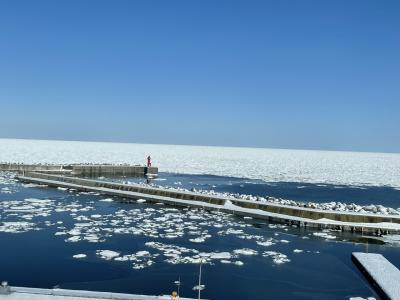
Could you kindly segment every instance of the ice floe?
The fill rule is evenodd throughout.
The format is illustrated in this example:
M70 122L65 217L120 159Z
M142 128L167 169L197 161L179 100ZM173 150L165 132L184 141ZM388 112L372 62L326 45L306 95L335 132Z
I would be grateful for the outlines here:
M331 239L336 239L336 236L335 236L331 234L329 234L330 231L325 230L321 232L314 232L313 235L318 237L322 237L323 238L333 240Z
M290 259L288 259L287 255L274 251L264 251L262 255L265 257L271 257L274 263L277 264L281 264L285 263L290 262Z
M390 244L400 245L400 235L384 235L383 238L384 242Z
M115 251L109 250L97 250L96 253L99 256L104 259L109 260L110 260L119 256L120 254L120 253Z

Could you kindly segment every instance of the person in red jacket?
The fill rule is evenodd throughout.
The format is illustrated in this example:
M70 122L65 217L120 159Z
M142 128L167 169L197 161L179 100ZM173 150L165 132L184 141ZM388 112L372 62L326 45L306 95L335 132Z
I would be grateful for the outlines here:
M147 167L151 167L151 159L150 154L147 158Z

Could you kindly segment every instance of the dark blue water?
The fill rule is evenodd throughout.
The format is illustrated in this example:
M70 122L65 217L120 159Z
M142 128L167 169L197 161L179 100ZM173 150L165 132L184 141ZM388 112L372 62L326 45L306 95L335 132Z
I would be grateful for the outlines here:
M172 283L180 276L182 282L181 295L194 298L196 294L192 289L197 280L199 264L169 264L160 251L147 247L146 242L155 241L205 252L232 252L236 249L248 248L258 251L258 255L241 255L235 259L243 262L243 266L222 263L217 260L203 266L203 282L206 286L202 297L209 299L347 299L351 296L376 296L351 261L350 256L352 251L367 251L382 253L400 268L400 249L393 246L357 243L358 235L329 233L338 236L333 240L326 240L315 236L309 231L272 224L225 215L217 216L204 212L183 210L169 211L168 207L147 204L121 203L116 197L113 202L101 202L102 195L89 195L49 188L25 187L18 184L6 185L13 189L13 193L0 193L0 222L21 221L28 212L12 212L10 207L27 205L26 198L49 199L54 201L47 207L47 216L34 216L29 222L35 224L34 229L23 233L0 232L0 278L8 280L12 285L50 288L56 286L64 288L109 291L143 294L168 294L177 287ZM259 185L231 179L230 184L223 179L206 176L163 175L168 186L180 181L184 186L204 187L215 185L214 190L232 187L243 189L243 193L254 193L250 188L260 189L260 193L265 194ZM124 228L139 227L147 221L158 226L156 231L161 232L166 228L183 225L184 236L172 239L160 236L156 238L143 235L106 233L106 229L114 226ZM160 255L153 258L154 264L144 269L136 270L132 268L132 262L126 261L105 260L96 255L96 250L112 250L127 254L145 250ZM55 236L55 232L67 231L73 228L75 224L89 221L77 221L77 216L86 216L91 222L91 228L98 228L105 242L93 243L83 240L73 243L64 241L70 236ZM193 223L201 231L207 231L210 236L204 243L193 243L188 240L193 237L185 223ZM291 261L283 264L275 264L272 259L261 255L265 251L275 251L286 255ZM268 247L258 245L253 238L257 236L261 239L274 239L276 243ZM218 234L228 229L243 230L243 234ZM75 259L71 256L82 252L88 256L82 259ZM133 209L138 211L131 220L126 218ZM172 214L164 223L158 218ZM65 207L73 203L78 211ZM203 220L190 219L198 214ZM302 249L302 253L294 253L293 249ZM91 216L100 215L100 220ZM55 224L61 220L64 224ZM10 201L17 201L12 206ZM45 221L51 221L47 226Z

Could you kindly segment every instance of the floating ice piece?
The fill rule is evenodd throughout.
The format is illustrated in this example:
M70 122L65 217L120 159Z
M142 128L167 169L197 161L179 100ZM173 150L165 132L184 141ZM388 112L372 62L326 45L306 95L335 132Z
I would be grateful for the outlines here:
M120 254L120 253L115 251L109 250L97 250L96 253L99 256L104 259L109 260L110 260L119 256Z
M201 243L205 242L205 238L201 237L196 237L198 238L190 239L188 240L195 243Z
M231 254L228 252L214 252L216 253L211 253L210 258L211 259L216 259L229 260L231 258Z
M230 264L233 263L229 260L228 260L223 259L219 261L222 263L226 264Z
M384 234L383 239L385 243L394 244L400 244L400 235L385 235Z
M56 236L67 235L67 232L56 232L54 235Z
M304 251L300 249L299 249L294 249L293 252L296 253L300 253Z
M261 246L263 246L267 247L275 244L275 243L271 241L267 241L261 242L262 241L257 241L256 243Z
M290 261L286 255L275 251L264 251L262 255L265 257L272 257L274 263L277 264L282 264Z
M10 211L22 211L31 210L35 209L35 207L30 205L21 205L19 206L14 206L10 207Z
M258 253L258 251L252 249L246 248L242 248L244 249L237 249L233 251L236 255L257 255Z
M3 222L3 224L4 225L0 226L0 232L17 233L21 233L30 231L35 229L35 225L34 223L24 222Z
M314 232L313 235L316 236L321 237L327 239L336 239L336 236L328 234L327 232Z
M241 261L235 261L234 264L238 266L242 266L245 264Z
M23 184L24 189L25 188L29 188L42 187L47 187L47 185L39 184L27 183L29 184Z
M86 254L75 254L77 255L73 255L73 259L74 258L78 259L85 258L88 256Z
M145 251L139 251L135 253L137 254L135 254L137 257L148 256L151 254L149 252L144 250Z
M99 200L99 201L104 202L111 202L115 201L111 198L107 198L103 199Z
M73 236L65 240L67 242L77 242L81 240L82 239L78 236Z
M139 203L144 203L147 201L144 199L137 199L136 202Z

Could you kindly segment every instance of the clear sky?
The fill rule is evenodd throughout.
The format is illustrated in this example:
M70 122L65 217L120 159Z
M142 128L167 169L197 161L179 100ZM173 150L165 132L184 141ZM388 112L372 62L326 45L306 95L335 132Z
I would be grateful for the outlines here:
M202 1L120 1L81 0L71 1L37 1L2 0L0 6L0 137L20 138L112 141L153 143L211 145L400 152L400 1L334 0L225 1L221 0Z

